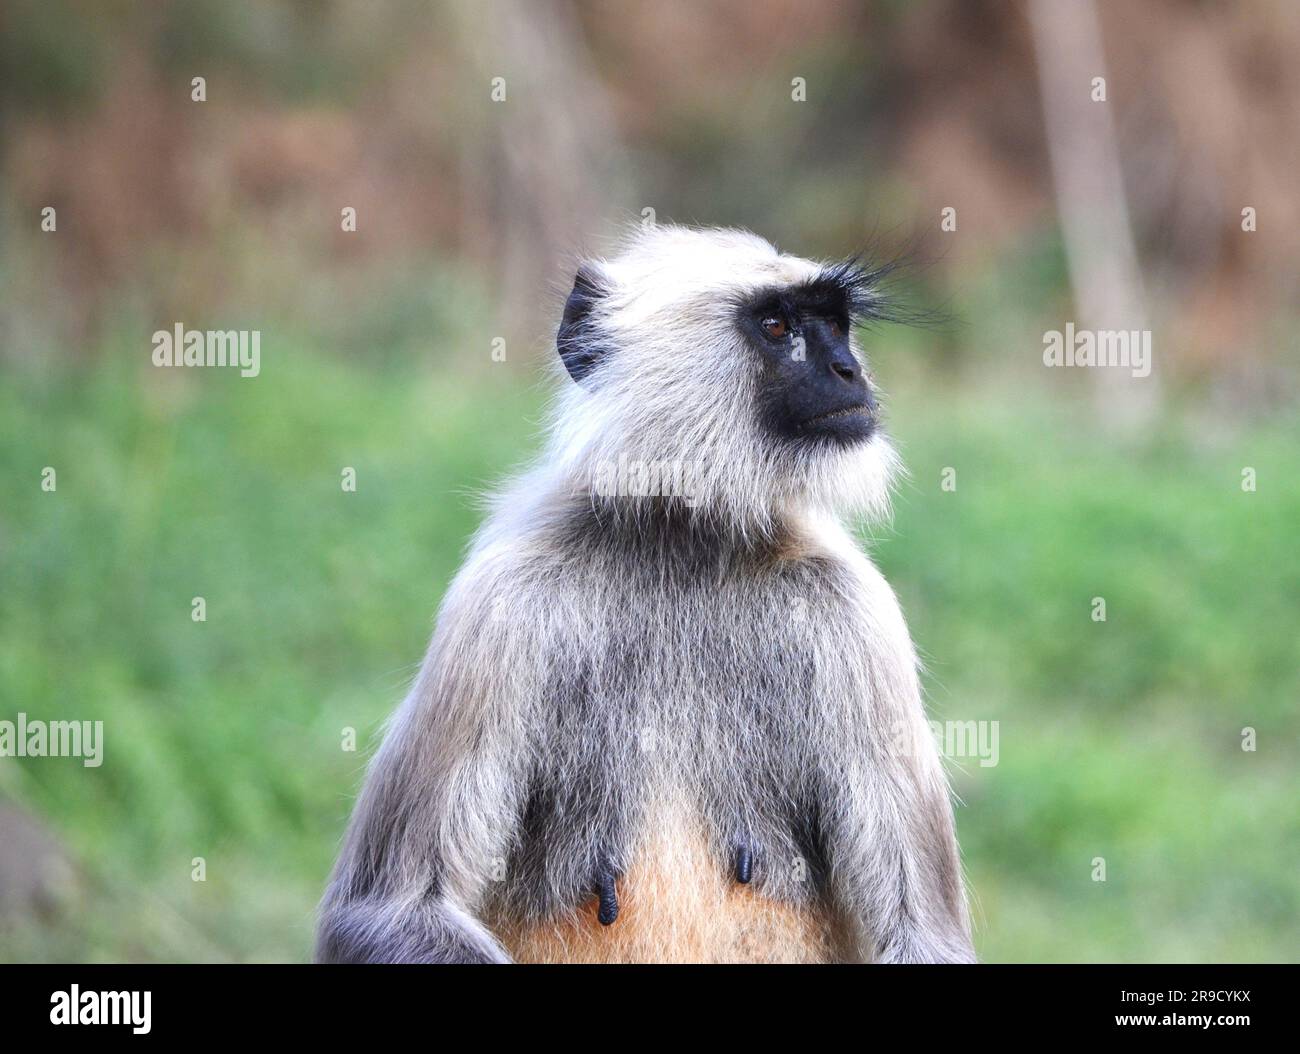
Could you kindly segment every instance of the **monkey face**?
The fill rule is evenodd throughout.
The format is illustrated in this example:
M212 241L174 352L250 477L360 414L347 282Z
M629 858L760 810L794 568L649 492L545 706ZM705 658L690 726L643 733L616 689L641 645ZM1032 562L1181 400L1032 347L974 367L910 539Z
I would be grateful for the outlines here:
M760 364L759 411L763 429L780 441L802 445L830 444L848 447L869 440L877 429L878 409L866 372L849 342L850 315L846 298L834 289L811 289L805 286L760 295L742 306L737 320Z

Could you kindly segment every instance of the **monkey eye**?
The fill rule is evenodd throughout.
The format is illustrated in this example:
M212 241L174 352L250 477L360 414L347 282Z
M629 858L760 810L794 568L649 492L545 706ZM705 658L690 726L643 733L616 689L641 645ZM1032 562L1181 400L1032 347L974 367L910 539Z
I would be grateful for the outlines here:
M832 336L838 339L843 333L842 327L838 321L832 319L830 323L830 329Z
M784 320L774 316L763 319L761 324L766 333L774 339L780 339L785 337L788 332L788 328Z

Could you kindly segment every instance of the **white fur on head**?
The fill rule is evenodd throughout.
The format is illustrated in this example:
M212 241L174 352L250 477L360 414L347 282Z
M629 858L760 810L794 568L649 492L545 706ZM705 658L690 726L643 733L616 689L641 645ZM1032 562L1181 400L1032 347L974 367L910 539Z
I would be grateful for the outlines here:
M890 480L898 464L893 449L879 430L869 441L845 448L824 444L799 448L767 434L760 424L757 397L761 363L736 326L738 299L765 289L809 281L827 265L783 254L759 236L740 230L656 226L634 233L616 255L583 265L603 289L589 317L589 328L609 350L580 385L568 381L557 405L551 442L544 463L557 483L598 501L610 496L611 479L631 492L675 479L686 505L722 528L748 536L771 536L790 516L802 513L887 515ZM644 503L624 495L603 504L634 516Z

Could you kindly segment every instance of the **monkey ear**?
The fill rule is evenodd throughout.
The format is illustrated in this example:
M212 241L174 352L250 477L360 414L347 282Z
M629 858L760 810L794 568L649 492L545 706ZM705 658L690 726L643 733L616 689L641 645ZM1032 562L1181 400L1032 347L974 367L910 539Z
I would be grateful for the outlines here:
M573 288L567 300L557 334L557 351L568 372L575 382L582 383L591 370L603 359L608 350L607 345L597 332L592 319L593 309L606 292L595 270L589 265L584 264L577 271Z

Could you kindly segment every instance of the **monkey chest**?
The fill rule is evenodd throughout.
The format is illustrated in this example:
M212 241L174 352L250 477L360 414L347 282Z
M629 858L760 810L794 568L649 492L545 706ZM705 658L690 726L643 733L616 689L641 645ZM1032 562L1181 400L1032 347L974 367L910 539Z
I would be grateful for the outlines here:
M816 653L814 614L797 583L782 581L763 591L707 590L695 581L664 593L641 583L594 621L602 627L599 643L553 665L531 755L534 759L509 860L490 912L494 929L517 960L530 961L826 962L843 958L843 933L826 896L827 844L822 816L841 774L837 759L846 746L817 679L826 664ZM601 920L600 889L617 902L617 918Z

